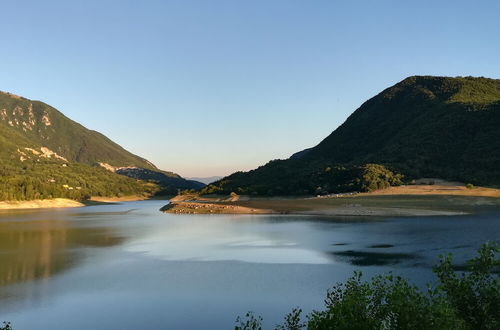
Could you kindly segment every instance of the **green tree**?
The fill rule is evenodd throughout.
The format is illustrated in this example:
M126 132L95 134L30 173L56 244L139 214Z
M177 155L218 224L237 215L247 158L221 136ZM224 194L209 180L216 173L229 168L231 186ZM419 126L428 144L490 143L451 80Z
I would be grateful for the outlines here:
M492 272L500 266L500 260L495 258L495 254L500 252L500 245L496 243L487 243L478 250L478 256L468 261L467 272L458 273L452 268L452 255L442 256L439 265L434 269L440 281L439 289L443 292L464 321L473 329L500 329L500 283L497 275Z
M3 326L0 327L0 330L12 330L12 327L10 322L3 322Z
M262 317L258 316L255 316L253 312L247 312L244 318L242 318L238 317L236 321L237 325L235 326L235 330L262 330Z
M500 245L496 243L486 243L478 251L478 256L468 261L467 269L459 270L453 269L451 256L442 257L434 270L440 283L433 288L429 285L426 291L412 285L404 278L392 275L376 276L370 281L363 281L361 272L357 272L344 283L339 283L328 291L325 301L325 309L311 312L305 319L301 318L301 310L297 308L287 315L284 324L275 327L280 330L296 330L306 328L310 330L337 329L426 329L500 329L500 285L497 272L500 262L496 255L500 252ZM262 319L249 312L244 320L238 318L239 325L250 326L235 329L260 329Z

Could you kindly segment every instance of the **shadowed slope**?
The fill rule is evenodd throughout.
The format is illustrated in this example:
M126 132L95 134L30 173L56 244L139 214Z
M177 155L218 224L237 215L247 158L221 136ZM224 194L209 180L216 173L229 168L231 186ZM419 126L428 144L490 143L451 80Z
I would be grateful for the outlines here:
M238 172L208 186L202 193L226 193L231 192L274 195L279 194L311 194L359 190L367 177L366 164L379 164L391 170L404 175L407 179L423 177L435 177L487 185L500 185L500 80L468 77L458 78L423 76L412 76L389 88L367 101L358 109L339 127L315 147L297 153L287 160L275 160L255 170L244 173ZM369 175L385 185L391 181L393 174L385 169L371 166Z

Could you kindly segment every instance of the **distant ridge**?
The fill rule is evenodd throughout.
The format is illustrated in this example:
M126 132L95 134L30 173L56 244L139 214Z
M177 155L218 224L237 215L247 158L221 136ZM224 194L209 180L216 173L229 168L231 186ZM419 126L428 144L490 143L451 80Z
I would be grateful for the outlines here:
M244 173L238 172L208 186L203 192L232 192L258 194L306 194L327 193L360 189L366 173L359 169L367 164L379 164L392 171L403 174L406 180L422 177L433 177L485 185L500 185L500 80L487 78L459 77L412 76L387 89L364 103L340 126L315 147L296 153L288 160L276 160L255 170ZM382 182L386 173L377 171L372 175Z
M224 177L221 176L213 176L209 177L190 177L185 179L192 180L206 184L206 185L217 181Z

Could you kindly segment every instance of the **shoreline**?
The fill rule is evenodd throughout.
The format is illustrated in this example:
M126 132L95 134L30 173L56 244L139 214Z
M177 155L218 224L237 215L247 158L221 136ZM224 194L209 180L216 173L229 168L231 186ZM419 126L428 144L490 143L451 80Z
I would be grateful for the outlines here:
M30 209L34 209L57 208L67 208L82 207L86 205L81 202L74 200L63 198L56 198L54 199L33 200L27 201L0 201L0 210L7 210Z
M147 197L141 196L125 196L123 197L93 197L88 200L78 201L65 198L45 199L22 201L0 201L0 210L12 210L35 209L66 208L72 208L99 205L103 205L116 203L130 201L139 201L148 199Z
M500 206L500 189L477 187L469 189L462 185L454 185L439 184L435 185L411 185L394 187L367 193L362 193L301 198L274 197L270 198L252 198L248 196L239 196L235 194L230 196L212 196L182 195L171 198L169 203L159 210L163 212L177 214L283 214L329 216L424 216L463 215L473 213L489 207ZM23 201L0 201L0 210L42 209L53 208L69 208L110 204L122 202L148 200L147 196L99 197L95 196L87 200L79 201L63 198Z
M436 184L434 185L405 185L388 188L365 193L360 193L357 195L366 196L380 196L384 195L388 196L395 195L438 195L459 196L482 197L493 197L500 198L500 189L481 187L480 186L469 188L463 185Z
M471 214L468 212L460 211L423 209L395 207L368 207L357 205L350 205L327 208L320 208L308 210L294 210L290 208L286 209L276 209L244 206L236 204L220 203L193 202L173 202L166 205L160 209L161 212L175 214L243 214L250 215L254 214L267 215L299 215L322 216L368 216L372 217L387 216L401 217L416 216L445 216L462 215Z
M90 201L88 202L107 203L123 202L130 201L138 201L150 199L149 197L141 196L137 196L131 195L133 196L113 197L99 197L95 196L84 202Z
M436 185L417 185L393 187L368 193L333 194L328 196L306 197L297 197L293 198L285 197L256 198L232 194L228 196L198 196L194 194L177 196L161 209L162 212L177 214L280 214L332 216L439 216L464 215L500 207L500 189L478 187L468 188L462 185L452 184L438 184Z
M272 210L246 207L244 206L222 204L210 203L188 202L171 202L160 209L160 211L167 213L180 214L277 214Z

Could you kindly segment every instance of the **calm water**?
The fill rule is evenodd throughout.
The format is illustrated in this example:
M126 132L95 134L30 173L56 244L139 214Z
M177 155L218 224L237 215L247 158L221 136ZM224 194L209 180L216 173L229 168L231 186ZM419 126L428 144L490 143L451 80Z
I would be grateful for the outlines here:
M28 329L232 329L236 316L251 310L263 316L267 327L280 323L283 315L297 305L307 311L321 307L326 290L338 281L343 281L359 268L367 275L392 271L410 277L420 285L434 278L431 269L440 253L454 252L459 263L470 257L483 241L500 239L500 211L471 216L385 219L358 219L287 216L172 215L157 212L166 203L156 200L74 209L6 212L0 213L0 320L11 320L15 330Z

